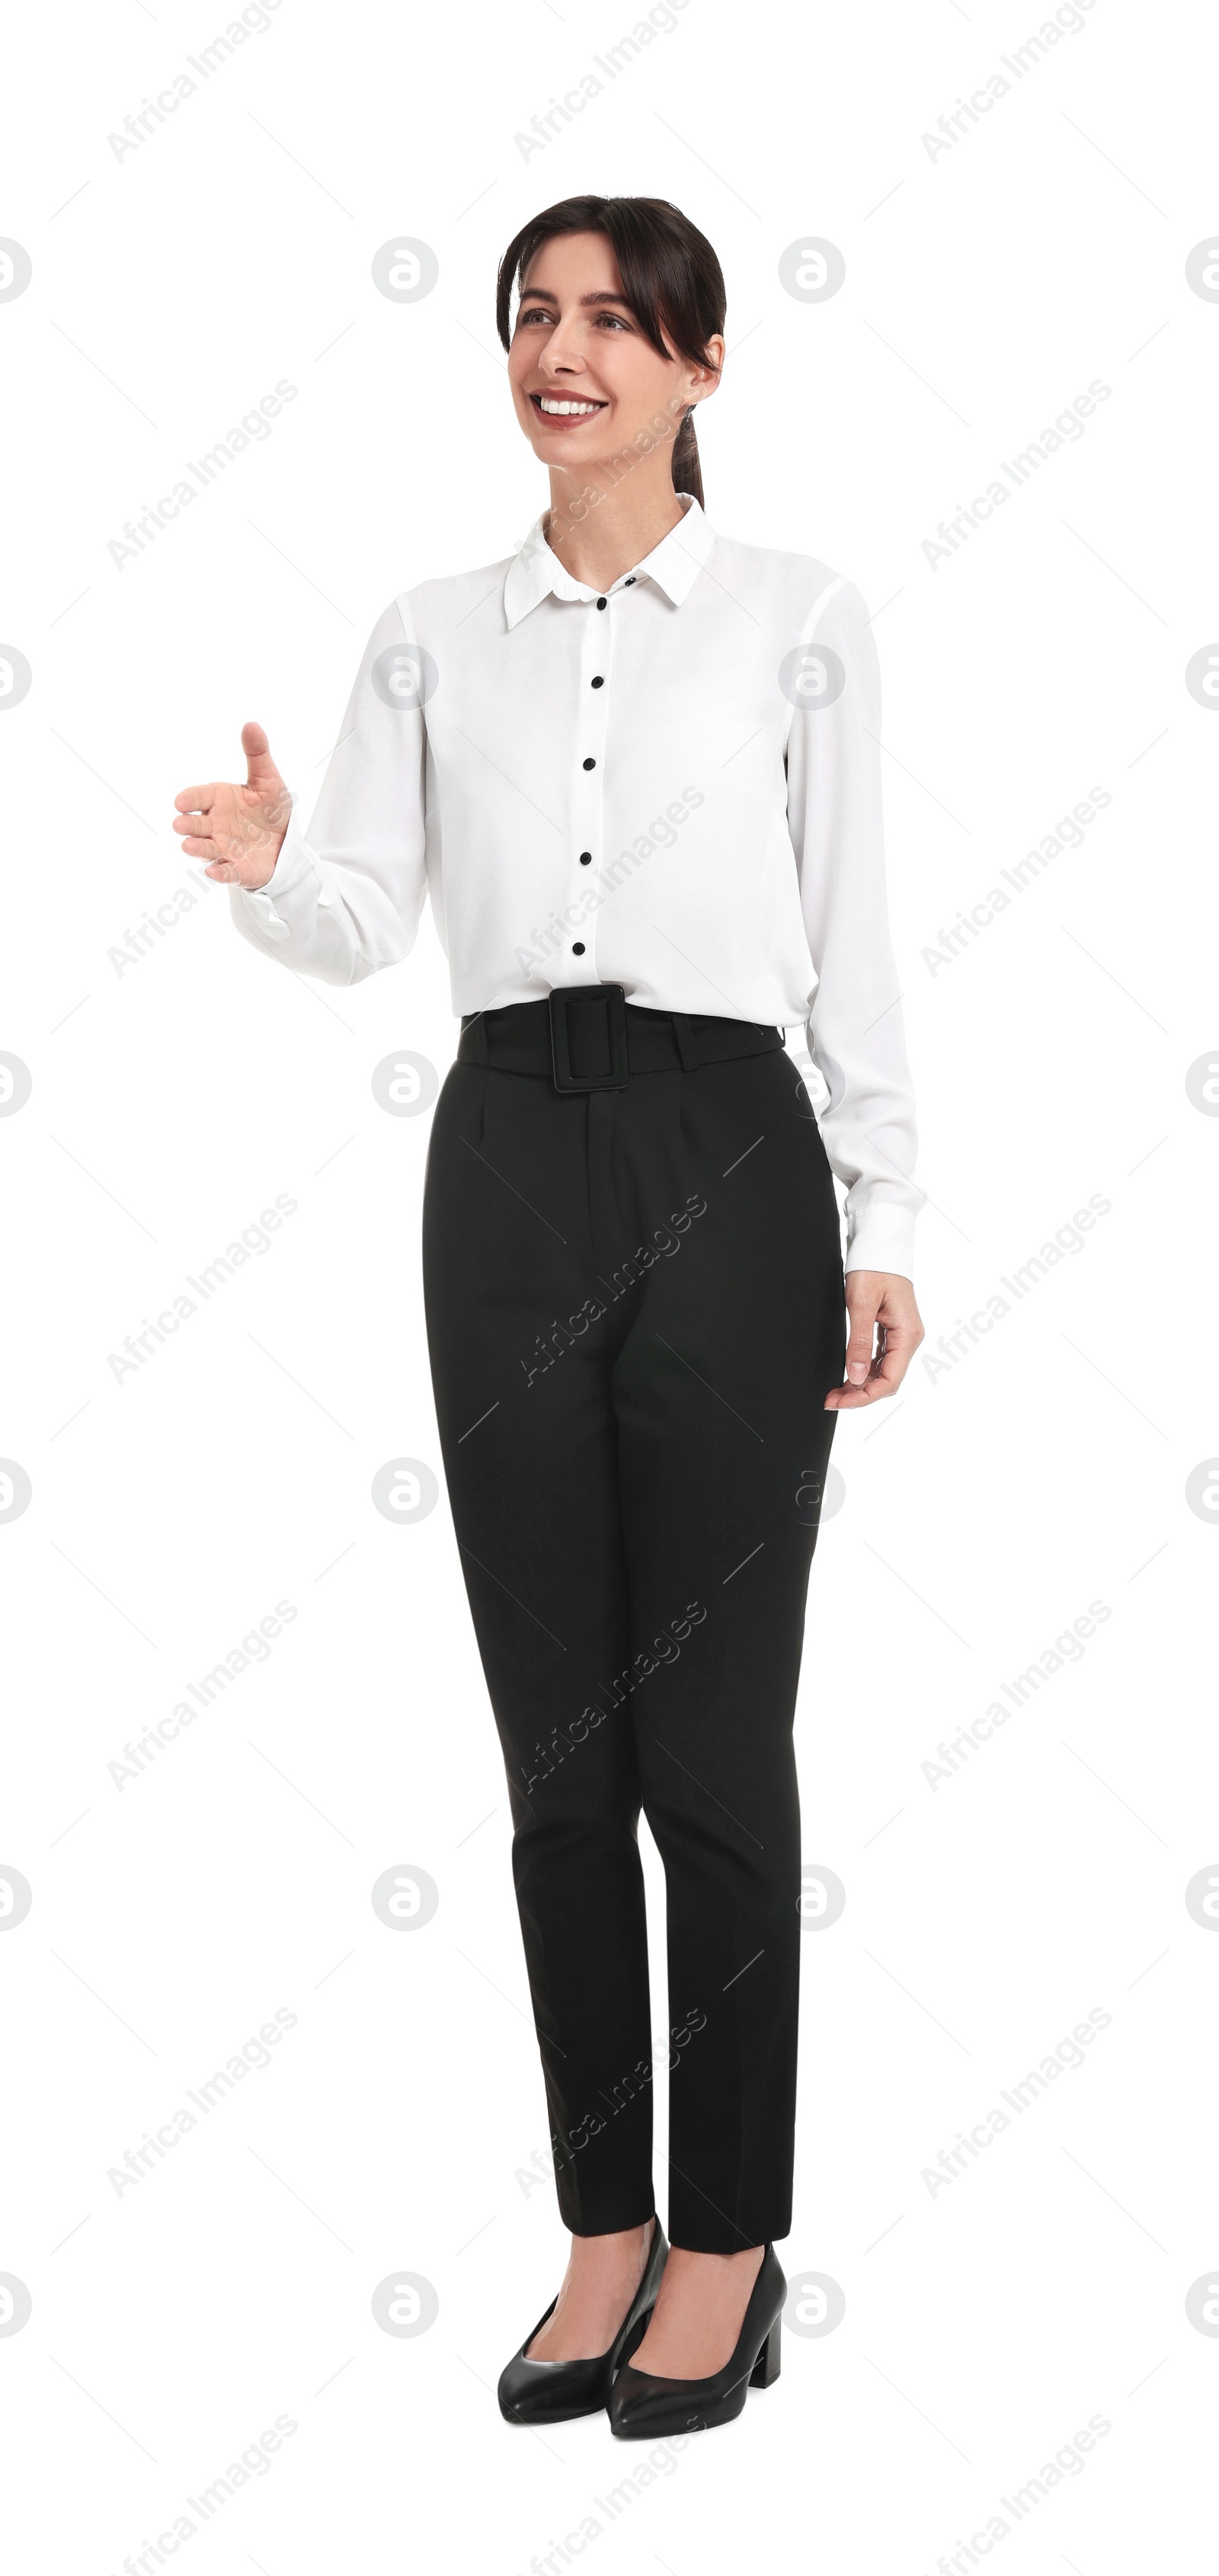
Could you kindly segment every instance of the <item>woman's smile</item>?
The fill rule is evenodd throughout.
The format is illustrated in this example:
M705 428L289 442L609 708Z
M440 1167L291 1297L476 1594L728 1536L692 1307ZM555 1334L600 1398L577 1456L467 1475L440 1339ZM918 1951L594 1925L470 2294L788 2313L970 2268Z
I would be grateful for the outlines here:
M599 412L608 407L608 403L598 399L535 392L530 394L529 399L535 409L546 418L575 423L592 418Z

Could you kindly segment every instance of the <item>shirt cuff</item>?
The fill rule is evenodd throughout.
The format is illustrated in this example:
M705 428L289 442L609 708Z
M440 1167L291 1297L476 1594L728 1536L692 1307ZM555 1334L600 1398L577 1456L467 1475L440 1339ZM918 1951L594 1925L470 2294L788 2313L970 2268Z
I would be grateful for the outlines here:
M913 1282L914 1215L893 1204L879 1203L862 1209L851 1230L844 1265L845 1273L865 1269L893 1273Z
M312 879L316 881L318 873L313 855L306 842L294 800L287 830L271 877L258 889L232 888L231 893L264 935L273 939L286 939L292 934L285 901Z

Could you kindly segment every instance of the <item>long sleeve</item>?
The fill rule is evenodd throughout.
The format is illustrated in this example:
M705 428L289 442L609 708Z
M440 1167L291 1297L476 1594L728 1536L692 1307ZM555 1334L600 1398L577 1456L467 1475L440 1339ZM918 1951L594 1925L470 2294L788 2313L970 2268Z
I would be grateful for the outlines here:
M231 914L239 933L267 954L333 985L347 986L404 957L414 944L426 889L424 800L425 732L421 701L426 696L428 663L405 626L401 606L395 601L383 612L368 641L306 836L295 804L272 878L256 893L230 887Z
M831 1168L846 1186L847 1269L878 1269L912 1277L914 1220L925 1197L912 1180L917 1138L898 984L887 918L880 769L880 675L865 602L851 583L831 583L809 618L789 693L796 703L787 746L788 823L796 856L804 923L817 978L807 1025L809 1051L829 1090L819 1123Z

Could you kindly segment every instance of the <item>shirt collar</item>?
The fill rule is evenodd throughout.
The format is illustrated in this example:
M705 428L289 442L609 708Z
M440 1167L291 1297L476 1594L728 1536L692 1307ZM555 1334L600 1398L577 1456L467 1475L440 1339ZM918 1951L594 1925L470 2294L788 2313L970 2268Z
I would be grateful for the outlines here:
M550 593L561 600L587 601L619 591L627 581L649 579L657 585L676 609L684 602L714 545L714 532L693 495L679 495L683 518L635 568L612 584L604 595L594 587L574 580L544 539L542 517L535 522L508 568L503 591L506 622L511 629Z

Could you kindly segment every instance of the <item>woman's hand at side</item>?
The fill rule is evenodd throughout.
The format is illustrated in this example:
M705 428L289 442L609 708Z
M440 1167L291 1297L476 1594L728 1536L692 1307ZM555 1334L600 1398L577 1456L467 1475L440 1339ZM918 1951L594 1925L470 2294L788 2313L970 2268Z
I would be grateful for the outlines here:
M242 727L241 741L247 760L246 784L212 783L185 789L175 799L174 831L182 837L185 854L205 862L205 873L216 881L254 891L265 885L273 873L290 818L291 796L271 757L267 735L261 726L251 721Z
M845 1289L850 1328L844 1383L826 1394L825 1409L846 1409L867 1405L896 1392L925 1333L910 1280L900 1274L857 1270L846 1273ZM873 1327L877 1327L875 1357L873 1353Z

